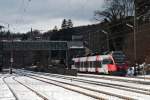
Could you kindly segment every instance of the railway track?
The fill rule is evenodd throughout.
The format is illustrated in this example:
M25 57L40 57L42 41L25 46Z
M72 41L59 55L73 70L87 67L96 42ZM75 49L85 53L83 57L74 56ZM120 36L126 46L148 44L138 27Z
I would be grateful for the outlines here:
M85 92L85 88L84 88L77 86L74 85L74 86L67 84L64 83L64 85L62 82L54 81L52 82L46 81L42 79L37 78L30 76L26 76L28 77L39 81L53 85L64 88L65 89L75 92L79 93L92 98L100 100L107 100L107 99L100 96L98 96L93 94L87 93L92 91L90 90L87 91L89 92ZM65 86L65 85L69 85L70 86ZM51 81L52 81L52 80L51 79ZM75 90L75 88L76 88L76 89ZM95 92L95 91L94 90L94 92Z
M94 82L94 84L92 80L91 82L88 80L89 81L85 80L87 81L83 80L82 80L74 78L73 79L74 82L77 81L79 82L91 84L98 85L102 86L107 87L113 88L126 91L137 93L145 95L150 96L150 91L148 89L134 88L132 87L128 88L125 86L126 87L123 86L119 86L121 85L116 86L116 84L114 85L113 83L113 85L108 83L107 85L107 83L103 84L99 84L99 82ZM68 80L73 80L70 78L69 77ZM67 79L67 78L63 78L63 79ZM40 77L43 78L45 77ZM45 79L47 79L46 77ZM60 79L60 76L59 77ZM55 81L55 80L54 79L54 81Z
M30 87L20 82L14 78L16 78L16 76L13 76L12 79L17 82L19 84L36 94L36 96L37 96L43 100L48 100L49 99L41 95L41 94L38 93L38 92L29 87ZM6 84L13 95L14 96L15 100L20 100L19 97L16 95L15 91L11 88L11 86L6 82L5 78L8 78L8 77L5 77L3 78L4 83ZM10 77L10 76L9 76Z
M60 78L70 80L81 82L90 84L99 85L107 87L109 87L113 88L127 91L134 92L146 95L150 95L150 90L148 89L139 88L137 87L138 88L127 86L117 84L102 82L96 81L92 81L84 79L73 78L61 76L55 76L56 78Z
M11 76L6 76L8 77L3 77L2 79L3 81L7 86L11 92L15 100L19 100L17 96L13 90L10 86L5 80L5 78L9 77Z
M47 76L50 75L49 76L63 79L76 81L90 84L99 85L103 86L108 87L119 89L123 90L128 91L134 92L146 95L150 95L150 89L141 88L137 87L127 86L119 84L110 83L97 81L92 81L90 80L77 78L73 77L73 78L69 76L57 75L53 74L47 74Z
M49 100L49 99L39 93L33 89L26 85L15 79L17 77L13 77L12 79L17 82L31 91L36 94L36 95L44 100Z
M111 93L99 90L92 89L88 87L79 85L72 84L60 81L55 80L42 77L31 75L27 75L28 77L41 81L52 84L53 83L49 82L50 81L52 81L56 83L58 87L59 86L67 89L69 89L63 86L62 87L62 83L63 85L67 85L77 87L88 90L89 91L94 91L96 93L100 93L111 96L117 97L119 99L132 100L136 100L133 98L129 97L120 95L113 93ZM93 96L92 95L93 98L102 100L103 99L105 98L101 98L96 96L97 97ZM59 85L57 84L61 84L61 86ZM77 90L74 91L79 92ZM48 79L49 81L47 81ZM83 92L82 94L84 94Z
M136 80L124 79L119 79L114 77L114 78L109 77L97 76L89 76L85 75L81 74L83 75L80 74L77 76L81 77L85 77L99 79L103 79L108 80L119 81L131 83L135 83L140 84L150 85L150 82L144 81L142 81L138 80L140 81ZM132 77L132 78L139 79L143 79L145 78L138 77L134 78L136 77ZM150 81L150 78L146 78L144 79L149 79Z
M116 95L114 91L114 93L106 92L89 88L85 86L81 86L77 85L64 82L52 79L47 78L47 77L51 76L52 77L64 79L74 81L75 83L75 81L84 83L89 84L97 85L98 87L98 85L106 87L115 88L115 89L127 91L136 93L140 94L147 95L149 99L150 94L150 90L148 89L137 88L129 86L120 85L109 83L102 82L96 81L92 81L84 79L78 79L78 76L76 79L75 77L71 78L70 76L59 75L53 74L46 73L48 74L38 73L39 74L32 72L29 74L27 74L28 77L41 81L52 84L52 83L48 81L52 81L54 82L53 85L57 84L56 86L61 83L62 84L66 84L71 86L74 85L72 86L77 86L83 89L87 89L91 91L95 91L96 92L105 94L117 97L121 99L133 100L135 99L131 97L133 96L128 97L130 96L125 96L124 94L124 96L119 94L118 96L118 94ZM63 89L64 88L69 89L67 88L63 86ZM39 76L42 74L44 76ZM62 86L58 86L61 87L62 87ZM103 99L105 98L100 98ZM84 94L83 92L82 94ZM46 79L45 77L46 76Z

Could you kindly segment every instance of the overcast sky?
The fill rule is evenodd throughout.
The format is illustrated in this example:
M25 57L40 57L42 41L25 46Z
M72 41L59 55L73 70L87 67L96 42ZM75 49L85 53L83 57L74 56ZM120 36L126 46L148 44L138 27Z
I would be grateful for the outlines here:
M10 26L10 30L14 32L26 32L30 30L32 26L33 29L38 29L42 31L46 31L54 28L55 25L57 25L59 29L64 18L67 19L72 19L74 26L78 26L92 24L96 22L93 20L94 11L99 9L100 10L102 9L104 1L102 0L0 0L0 25L8 26L7 24L11 25Z

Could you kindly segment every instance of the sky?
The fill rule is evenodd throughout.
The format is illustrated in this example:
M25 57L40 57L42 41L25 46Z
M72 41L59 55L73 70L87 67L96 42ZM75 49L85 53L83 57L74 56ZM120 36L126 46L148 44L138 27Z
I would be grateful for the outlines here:
M104 1L102 0L0 0L0 25L1 25L5 26L5 30L9 30L8 29L13 32L21 32L21 33L30 31L32 26L33 30L36 29L37 29L43 32L53 29L55 25L59 28L61 27L62 20L65 19L71 19L74 25L75 26L79 26L88 25L96 23L96 22L94 19L94 11L97 10L101 10L103 9Z

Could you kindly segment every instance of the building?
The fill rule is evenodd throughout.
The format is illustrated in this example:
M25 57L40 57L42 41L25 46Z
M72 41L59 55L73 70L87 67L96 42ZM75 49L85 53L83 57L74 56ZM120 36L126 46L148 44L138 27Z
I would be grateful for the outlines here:
M150 0L136 0L136 13L138 18L142 20L142 21L146 23L150 23Z

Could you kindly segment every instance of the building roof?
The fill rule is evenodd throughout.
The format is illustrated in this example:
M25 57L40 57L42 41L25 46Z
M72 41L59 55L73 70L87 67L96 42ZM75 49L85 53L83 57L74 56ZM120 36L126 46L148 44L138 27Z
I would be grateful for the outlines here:
M79 48L84 48L83 42L79 41L69 41L71 42L67 42L68 48L76 49Z

